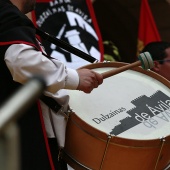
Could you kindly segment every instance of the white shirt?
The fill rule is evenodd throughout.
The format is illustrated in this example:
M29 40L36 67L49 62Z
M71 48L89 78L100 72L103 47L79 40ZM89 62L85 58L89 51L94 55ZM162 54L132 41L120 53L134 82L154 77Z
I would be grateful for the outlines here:
M7 50L5 54L5 62L13 77L13 80L22 84L30 77L34 74L42 74L44 77L47 83L47 91L53 93L54 93L61 89L70 89L74 90L77 88L79 81L78 73L75 70L64 67L66 66L58 60L56 59L49 60L48 58L42 55L41 51L37 51L31 46L24 44L15 44L10 46Z
M43 55L41 51L37 51L31 46L24 44L12 44L7 50L5 54L5 61L7 66L10 71L14 81L24 84L27 80L29 78L35 74L39 74L43 76L46 81L47 85L47 89L44 94L55 99L59 104L63 105L65 113L67 111L68 101L69 101L69 97L65 89L69 89L76 90L79 82L79 77L77 71L72 69L66 68L66 66L58 60L54 59L49 60L48 58ZM62 113L56 113L53 111L42 102L40 102L42 110L45 125L48 138L49 137L55 137L56 133L59 145L64 146L65 138L66 120ZM52 120L54 125L54 129L52 129L51 120ZM50 119L50 115L51 117L53 119Z

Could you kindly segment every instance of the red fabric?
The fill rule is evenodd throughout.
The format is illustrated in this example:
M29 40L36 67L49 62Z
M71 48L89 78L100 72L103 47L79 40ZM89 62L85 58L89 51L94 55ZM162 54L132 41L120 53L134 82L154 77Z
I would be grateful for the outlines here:
M39 111L39 114L42 127L43 134L45 143L48 156L51 168L51 170L55 170L55 168L53 162L51 153L50 148L48 142L47 136L45 128L44 119L43 119L41 107L39 102L37 102L38 107Z
M138 49L139 51L142 50L145 45L153 41L159 41L161 40L156 24L152 15L152 13L149 6L148 1L149 0L143 0L141 1L140 14L139 22L138 39Z
M96 33L97 33L99 40L99 45L101 56L100 62L104 61L104 49L103 44L102 40L103 42L99 27L97 21L93 7L91 0L86 0L87 6L88 4L89 11L91 15L91 17L93 21Z

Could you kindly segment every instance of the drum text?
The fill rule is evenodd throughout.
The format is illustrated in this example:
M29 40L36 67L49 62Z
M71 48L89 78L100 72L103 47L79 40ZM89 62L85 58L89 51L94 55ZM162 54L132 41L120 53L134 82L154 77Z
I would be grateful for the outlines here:
M146 127L151 128L156 128L156 125L158 125L160 121L164 121L169 122L170 120L170 100L167 100L164 102L160 100L157 104L159 105L152 107L148 105L146 105L146 106L152 114L153 115L146 113L139 113L141 114L135 113L135 119L140 122L144 124Z
M114 111L110 111L110 113L105 115L101 114L100 113L101 117L97 118L93 118L92 120L97 124L101 124L100 123L109 119L122 112L126 111L126 109L122 107Z

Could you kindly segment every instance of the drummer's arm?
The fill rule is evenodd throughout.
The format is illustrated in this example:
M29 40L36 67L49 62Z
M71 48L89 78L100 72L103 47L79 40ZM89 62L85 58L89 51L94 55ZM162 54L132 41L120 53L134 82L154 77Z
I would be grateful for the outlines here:
M36 73L41 73L44 77L47 83L47 91L53 93L57 92L58 90L63 89L80 90L86 93L89 93L95 88L102 83L103 79L103 77L101 74L93 72L92 70L86 69L82 69L76 70L68 68L61 62L58 60L53 59L49 60L48 58L43 55L41 51L36 51L34 47L26 44L12 44L7 50L5 54L5 61L7 66L10 71L14 81L24 84L28 78L35 74ZM49 69L44 69L44 68L48 68Z

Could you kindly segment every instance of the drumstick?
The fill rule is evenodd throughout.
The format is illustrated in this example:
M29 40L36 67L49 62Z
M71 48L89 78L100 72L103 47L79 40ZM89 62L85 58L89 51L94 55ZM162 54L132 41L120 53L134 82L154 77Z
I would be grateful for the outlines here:
M104 79L117 74L119 73L127 70L138 66L142 66L142 68L146 70L149 69L150 69L154 67L154 63L152 58L149 52L143 52L145 53L141 53L138 57L139 61L137 61L133 63L126 65L125 66L110 70L106 72L102 73L100 74L102 74Z

